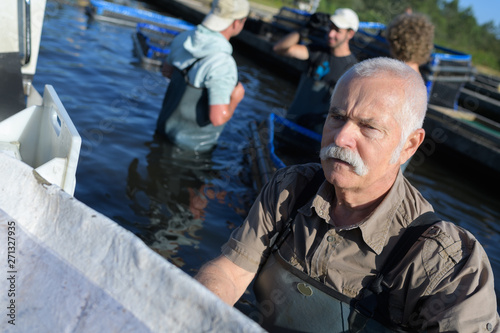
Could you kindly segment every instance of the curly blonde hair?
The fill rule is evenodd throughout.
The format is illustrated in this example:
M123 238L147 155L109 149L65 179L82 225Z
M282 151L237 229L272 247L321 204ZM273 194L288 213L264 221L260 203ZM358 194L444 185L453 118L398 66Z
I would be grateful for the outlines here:
M389 42L392 56L399 60L406 62L414 62L420 65L424 64L428 61L434 47L433 43L434 39L434 26L427 17L421 14L402 14L393 19L387 28L386 35Z

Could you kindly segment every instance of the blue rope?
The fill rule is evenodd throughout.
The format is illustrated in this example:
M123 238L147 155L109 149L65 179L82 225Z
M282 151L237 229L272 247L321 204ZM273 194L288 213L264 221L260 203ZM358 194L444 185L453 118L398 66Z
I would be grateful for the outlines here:
M315 132L296 124L288 119L284 118L273 113L271 113L267 119L269 132L269 138L268 147L270 158L273 163L278 169L286 166L284 162L275 154L274 129L274 123L277 122L299 133L319 142L321 142L321 135Z
M268 118L269 138L268 147L269 153L271 160L273 163L278 169L286 166L281 160L275 153L274 144L274 122L276 115L272 112Z
M282 124L290 128L295 131L308 137L319 142L321 142L321 135L313 131L303 127L287 119L277 115L273 114L271 115L274 115L273 119Z

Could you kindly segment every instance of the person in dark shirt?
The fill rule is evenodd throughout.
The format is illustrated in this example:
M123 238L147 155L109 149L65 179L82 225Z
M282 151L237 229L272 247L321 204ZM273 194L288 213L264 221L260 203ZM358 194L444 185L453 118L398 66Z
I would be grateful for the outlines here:
M287 118L301 125L320 132L323 122L328 110L331 93L337 81L345 71L358 62L349 47L349 42L354 36L359 26L359 20L357 15L353 10L346 8L339 8L329 17L327 39L324 45L313 44L309 45L301 44L301 37L299 32L295 31L287 35L274 45L273 50L280 55L308 61L308 69L303 73L294 99L287 113Z

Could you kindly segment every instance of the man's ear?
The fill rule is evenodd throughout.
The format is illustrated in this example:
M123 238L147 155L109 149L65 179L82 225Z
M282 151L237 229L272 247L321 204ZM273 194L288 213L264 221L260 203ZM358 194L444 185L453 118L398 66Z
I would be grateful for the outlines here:
M400 163L403 164L412 156L414 155L417 150L424 140L425 138L425 130L422 128L420 128L411 133L409 137L407 139L400 155Z
M351 30L353 29L348 29L348 35L349 39L352 39L354 36L356 32L357 31Z

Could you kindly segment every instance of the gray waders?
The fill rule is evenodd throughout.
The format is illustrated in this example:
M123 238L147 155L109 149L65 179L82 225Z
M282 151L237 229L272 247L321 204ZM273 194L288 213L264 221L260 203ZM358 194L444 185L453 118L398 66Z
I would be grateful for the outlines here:
M281 257L279 250L272 253L259 274L254 285L255 294L259 304L263 320L263 327L271 332L372 332L377 333L394 332L373 319L366 317L351 306L352 299L339 293L294 267Z
M314 196L324 179L323 170L319 169L315 176L301 193L286 225L274 242L269 258L259 271L254 284L254 291L262 320L262 326L271 332L328 332L369 333L404 332L408 331L397 324L389 321L388 305L387 301L390 291L383 287L382 282L385 274L391 270L402 259L424 231L440 220L433 212L424 213L412 222L402 235L380 271L367 287L361 291L361 299L352 299L316 280L287 262L280 254L279 249L289 234L293 232L293 221L298 209L304 205Z
M200 152L210 151L215 146L224 126L213 126L209 118L209 114L208 93L206 88L198 88L193 86L188 82L187 73L195 63L183 70L174 68L168 88L163 101L162 108L157 121L157 132L166 135L168 139L178 146L182 148Z

